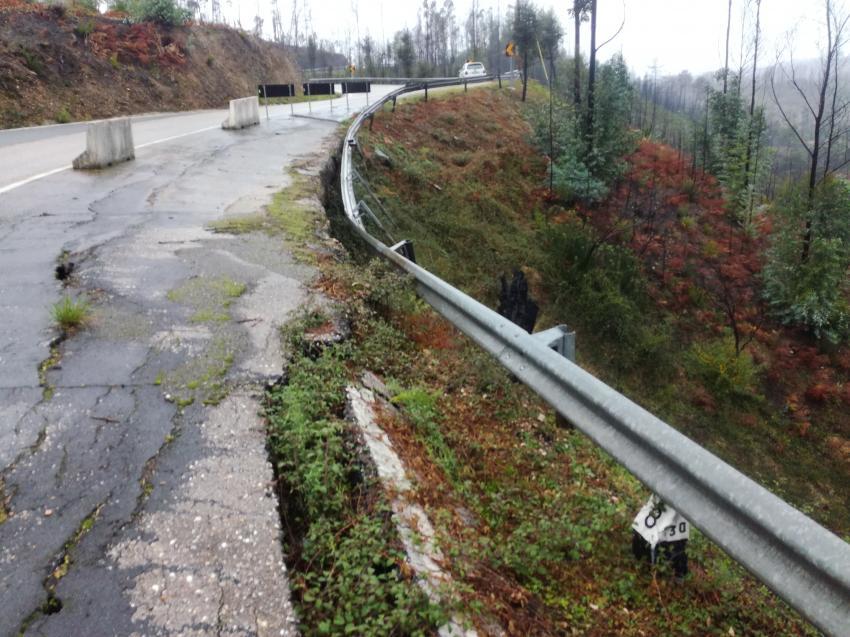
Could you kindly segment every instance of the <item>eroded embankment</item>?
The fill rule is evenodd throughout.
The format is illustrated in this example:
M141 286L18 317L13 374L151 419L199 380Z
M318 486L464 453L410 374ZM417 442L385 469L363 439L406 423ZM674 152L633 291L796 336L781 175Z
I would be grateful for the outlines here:
M121 19L94 15L60 5L20 4L10 0L1 0L0 5L0 128L109 117L139 113L225 107L230 99L255 95L258 77L270 82L298 82L298 71L282 47L263 41L244 32L217 25L196 25L181 27L165 27L151 23L125 24Z

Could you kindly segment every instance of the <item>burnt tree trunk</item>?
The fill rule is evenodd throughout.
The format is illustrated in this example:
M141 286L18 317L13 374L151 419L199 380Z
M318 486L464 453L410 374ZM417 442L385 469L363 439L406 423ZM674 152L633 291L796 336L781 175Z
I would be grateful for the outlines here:
M539 311L539 307L529 295L528 283L522 271L515 270L510 284L504 274L500 278L501 287L497 312L528 332L532 333Z

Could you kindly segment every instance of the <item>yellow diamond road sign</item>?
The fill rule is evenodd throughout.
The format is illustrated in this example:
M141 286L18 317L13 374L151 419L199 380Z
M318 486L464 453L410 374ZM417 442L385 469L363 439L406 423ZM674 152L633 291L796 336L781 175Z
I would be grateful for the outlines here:
M505 54L507 57L511 57L515 56L516 52L516 45L512 42L508 42L508 43L505 48Z

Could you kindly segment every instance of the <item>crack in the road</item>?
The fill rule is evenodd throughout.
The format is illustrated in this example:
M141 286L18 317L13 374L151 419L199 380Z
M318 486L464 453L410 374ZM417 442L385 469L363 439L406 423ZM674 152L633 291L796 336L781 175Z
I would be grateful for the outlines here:
M62 356L60 346L67 337L64 332L49 343L49 355L38 366L38 377L40 385L43 389L42 402L46 402L51 399L56 388L50 384L48 380L48 373L60 363Z
M62 455L59 466L54 477L54 483L57 489L60 489L67 469L68 461L68 455L67 446L63 444L62 447Z
M24 458L35 454L47 438L47 430L50 424L47 418L42 414L36 413L36 409L41 402L31 408L28 412L41 418L44 424L37 435L36 439L32 444L20 451L8 465L0 471L0 478L5 479L10 473L14 471L17 466Z
M234 139L224 147L199 152L173 174L174 165L162 163L147 168L143 178L118 185L105 181L110 192L89 203L84 211L82 201L75 206L69 219L54 219L51 223L59 229L87 228L69 240L69 247L85 246L74 255L82 291L100 293L119 305L111 319L120 322L127 313L144 314L146 328L138 333L121 332L121 341L134 338L133 360L125 357L115 376L99 373L83 374L79 379L89 378L100 381L92 384L75 382L74 371L99 359L88 356L72 359L70 342L59 351L67 355L66 370L50 372L50 386L47 376L54 363L47 359L40 388L52 391L30 408L29 404L39 398L34 392L20 408L28 411L15 424L15 431L28 443L39 427L35 442L19 453L8 467L0 472L0 485L4 476L13 473L16 479L24 470L36 476L51 472L60 500L69 497L60 491L65 482L70 486L78 464L83 464L76 489L85 489L101 477L119 482L67 539L61 552L51 557L58 544L51 544L36 563L36 578L41 569L50 569L42 584L47 596L40 599L40 589L24 603L30 608L38 604L22 625L22 630L55 630L54 622L43 615L62 612L62 601L56 596L57 584L73 569L73 581L66 580L57 590L68 597L68 608L56 620L58 626L74 622L78 610L72 608L70 591L87 575L93 550L104 550L140 525L139 518L158 513L159 501L171 499L173 462L183 462L187 444L194 453L194 436L173 452L167 452L170 445L188 428L194 433L196 410L184 413L160 402L172 403L158 381L138 382L153 376L158 365L169 368L182 351L159 350L154 338L147 340L150 330L172 330L186 326L186 321L172 314L170 308L143 302L133 291L138 288L155 301L159 297L141 284L157 286L171 280L156 263L151 266L152 275L141 280L132 268L140 265L135 261L121 261L125 253L147 259L150 250L179 257L198 276L204 276L206 262L184 257L180 249L188 243L182 240L178 246L159 249L148 243L182 236L167 233L176 226L192 225L222 207L220 200L231 200L227 207L243 200L253 201L254 194L235 198L231 193L217 198L208 208L200 209L203 203L191 198L193 185L202 178L216 178L221 173L214 163L236 147L256 143L256 138ZM222 585L226 575L220 567L216 573L219 583L217 618L206 626L208 633L225 634L238 606L228 595L231 589ZM75 340L74 352L87 348L104 348L103 357L120 356L122 346L112 346L119 338L100 324L94 324L90 334ZM241 386L254 385L259 393L263 384L276 380L280 374L269 375L255 370L237 370L228 362L227 381ZM276 343L272 332L253 341L246 336L252 326L239 324L264 320L260 318L233 322L239 338L234 340L242 348L245 344L265 350ZM247 514L225 503L187 496L184 501L191 506L220 507L220 513L241 522L236 516ZM4 237L27 230L37 214L2 230ZM217 455L231 459L234 452L214 449L207 454L214 462ZM205 611L211 620L216 601L214 587ZM70 413L81 401L74 392L81 390L87 410ZM59 542L69 528L63 525L52 537ZM93 527L97 532L78 548L78 543ZM256 631L260 632L261 619L255 611L252 615ZM110 261L118 256L118 264L111 280ZM188 208L186 211L157 209L160 201L168 208ZM176 222L166 221L165 216L186 216ZM110 502L113 495L122 499L119 507ZM168 626L182 617L169 617ZM43 449L35 461L26 460ZM121 287L125 276L129 278L128 287ZM73 524L75 516L65 520L65 524ZM19 486L9 485L7 495ZM148 226L159 234L148 235ZM88 446L88 438L93 432L93 443ZM83 431L86 438L80 440L78 431ZM193 350L188 350L184 358L190 358ZM63 393L61 402L56 396L58 391ZM47 490L52 487L48 474ZM112 380L125 380L130 382L107 382ZM150 411L153 402L157 409Z
M216 636L221 637L224 627L224 620L223 616L225 605L225 592L224 588L220 583L222 580L222 574L219 569L217 573L219 584L219 592L220 590L216 621Z
M62 611L63 605L61 600L56 594L56 588L61 579L69 573L73 562L73 553L79 543L93 528L101 511L112 496L112 491L106 497L93 508L89 514L85 516L65 542L61 551L52 562L48 575L43 579L42 584L46 594L43 602L31 611L23 621L18 631L18 635L24 635L31 625L42 616L56 614Z
M246 139L234 139L222 146L199 154L197 158L190 159L181 172L174 176L169 182L153 188L146 199L146 203L151 206L155 205L158 196L166 189L174 184L183 181L183 178L191 171L212 164L215 159L224 154L241 145L255 142L256 140L250 138Z
M181 416L178 411L172 419L172 427L154 454L144 463L139 480L140 492L133 510L124 523L117 527L111 536L115 537L129 525L137 521L143 510L148 499L154 488L153 478L160 457L167 447L173 443L179 435L181 428L180 420Z

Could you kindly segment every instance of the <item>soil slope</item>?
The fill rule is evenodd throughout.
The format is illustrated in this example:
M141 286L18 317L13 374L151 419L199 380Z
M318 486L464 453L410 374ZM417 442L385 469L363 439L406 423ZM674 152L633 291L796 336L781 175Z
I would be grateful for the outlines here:
M519 103L511 93L483 90L412 104L376 116L370 131L361 131L362 169L389 214L382 222L396 238L413 239L420 264L493 307L497 304L500 276L522 267L541 310L538 327L564 322L577 329L581 365L840 535L848 536L850 503L850 346L819 345L809 334L775 323L761 299L760 270L765 241L761 234L751 238L728 219L717 180L708 174L689 175L690 161L669 147L644 139L625 160L627 169L606 200L590 208L569 209L546 192L546 164L532 145L532 132L524 118L535 105ZM569 255L584 254L576 241L591 229L591 255L603 244L638 265L641 307L627 315L619 304L626 296L599 296L595 306L575 296L581 274ZM605 282L609 266L600 258L588 280ZM738 330L742 351L736 357L731 330ZM611 278L630 270L610 266ZM378 148L389 156L389 164L376 158Z
M155 111L168 111L224 107L230 99L254 94L260 78L270 82L296 82L299 74L285 50L242 32L218 25L195 25L172 28L147 23L126 24L120 18L74 13L59 6L17 4L20 0L0 0L0 127L4 128L60 121L80 120Z

